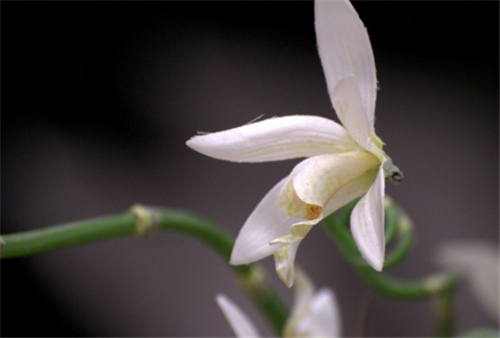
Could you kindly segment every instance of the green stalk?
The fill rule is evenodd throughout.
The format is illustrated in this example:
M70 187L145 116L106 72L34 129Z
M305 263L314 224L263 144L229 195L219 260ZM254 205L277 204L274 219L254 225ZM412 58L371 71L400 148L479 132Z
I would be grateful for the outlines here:
M454 337L454 323L455 295L458 283L458 279L456 275L450 273L449 275L451 280L447 288L440 293L436 296L435 313L435 331L437 336L442 337Z
M136 225L136 217L129 213L125 213L83 221L74 222L35 230L1 236L3 243L2 249L0 255L1 259L27 256L53 250L60 249L113 238L126 236L134 233Z
M229 260L234 243L233 237L224 230L208 220L183 211L168 209L159 209L137 206L130 212L83 221L70 223L14 234L2 235L0 239L2 243L1 258L10 258L21 257L64 248L130 235L143 235L157 229L179 232L198 239L219 253L226 262ZM233 267L238 277L238 281L278 334L282 333L288 314L288 310L272 287L266 282L261 268L255 264Z

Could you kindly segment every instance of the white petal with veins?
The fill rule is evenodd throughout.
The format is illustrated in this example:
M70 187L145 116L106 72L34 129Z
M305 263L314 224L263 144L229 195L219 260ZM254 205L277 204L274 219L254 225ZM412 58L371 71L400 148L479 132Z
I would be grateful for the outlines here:
M316 116L307 116L298 115L294 116L279 117L253 123L227 130L208 134L195 136L186 142L189 147L203 154L214 158L236 162L258 162L273 161L313 156L331 153L337 153L356 150L360 148L342 126L331 120Z
M365 260L377 271L381 271L383 267L385 250L384 217L384 199L385 183L384 172L381 165L375 181L363 198L359 201L353 210L351 216L351 231L360 252Z
M369 125L373 127L377 85L375 65L372 49L366 29L352 5L348 0L338 0L336 1L315 1L315 18L316 36L320 57L327 83L329 96L331 95L339 82L348 75L355 75L358 79L362 105Z
M334 89L331 97L333 105L341 121L353 139L366 150L372 153L382 161L385 155L382 149L382 141L376 136L373 125L373 121L369 121L366 115L365 110L362 104L361 96L358 84L358 79L355 75L351 75L344 78L338 82Z

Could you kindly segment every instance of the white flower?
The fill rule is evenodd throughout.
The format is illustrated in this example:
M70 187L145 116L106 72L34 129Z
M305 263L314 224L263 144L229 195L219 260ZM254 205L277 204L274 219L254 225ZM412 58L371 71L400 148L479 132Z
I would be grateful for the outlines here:
M341 333L341 321L336 299L334 294L329 288L324 288L316 292L312 283L304 273L298 273L295 293L294 302L290 316L286 322L283 334L284 337L339 337ZM260 337L258 330L239 307L224 295L217 295L216 300L237 337Z
M435 255L436 259L441 266L455 270L469 285L472 293L483 308L492 318L498 320L500 314L499 307L499 249L497 245L489 242L478 240L466 240L462 241L446 242L439 247Z
M319 53L325 74L330 98L343 126L331 120L316 116L290 116L270 119L215 133L192 137L186 145L201 153L214 158L238 162L263 162L308 157L292 170L291 174L272 188L249 217L237 237L230 263L234 265L247 264L274 254L278 275L290 288L294 282L294 261L297 249L301 241L315 224L325 217L359 196L364 195L354 209L351 218L351 229L359 250L369 264L379 271L383 268L385 246L384 233L384 204L385 178L398 183L402 179L402 175L382 149L383 143L374 132L374 114L377 86L374 60L367 32L351 4L345 1L315 1L315 23Z

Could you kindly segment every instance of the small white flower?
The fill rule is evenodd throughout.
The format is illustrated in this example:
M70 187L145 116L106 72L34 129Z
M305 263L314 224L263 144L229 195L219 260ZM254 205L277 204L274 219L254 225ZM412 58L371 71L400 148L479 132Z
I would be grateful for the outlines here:
M367 32L350 2L344 1L315 1L315 23L319 53L325 74L330 98L343 126L331 120L316 116L290 116L271 119L220 132L192 137L186 145L201 153L215 158L237 162L262 162L307 157L292 170L290 175L282 180L266 195L246 221L237 238L230 261L234 265L247 264L274 254L278 274L288 287L294 284L294 263L296 252L300 243L314 225L355 198L364 195L351 214L351 230L360 252L369 264L379 271L383 268L385 246L384 233L384 208L385 178L398 183L403 176L382 149L383 143L374 132L374 114L377 86L373 55Z
M330 289L324 288L316 292L312 283L304 273L298 273L294 301L291 313L285 325L283 337L340 337L341 331L341 320L335 295ZM261 337L255 326L239 307L224 295L217 295L216 300L237 337Z
M463 241L446 242L439 247L435 255L437 261L441 266L455 270L469 285L472 293L483 308L492 318L498 320L500 313L499 306L499 271L499 249L497 245L486 241L476 240L465 240Z

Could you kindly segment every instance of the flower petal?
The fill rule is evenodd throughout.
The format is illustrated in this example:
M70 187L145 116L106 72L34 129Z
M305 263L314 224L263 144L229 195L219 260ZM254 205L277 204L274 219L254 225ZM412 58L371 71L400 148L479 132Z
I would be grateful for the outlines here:
M335 109L344 126L355 141L365 149L377 156L381 161L386 156L382 150L383 142L376 136L373 125L373 120L368 120L362 103L362 99L358 84L358 80L355 74L344 78L338 82L333 91L331 98Z
M261 259L270 255L282 245L269 245L272 240L289 234L291 225L301 220L286 215L278 204L280 193L288 178L284 178L270 190L257 206L247 220L240 231L237 238L231 255L230 264L234 265L247 264Z
M363 198L356 205L351 215L351 231L360 252L369 265L378 271L382 271L384 260L385 247L384 222L384 201L385 185L384 172L381 165L379 169L377 176L373 184Z
M359 177L340 188L330 200L326 206L323 211L324 217L328 216L355 199L366 193L371 186L374 182L378 172L378 168L374 168L369 170Z
M219 132L196 136L185 142L189 147L203 154L214 158L236 162L256 162L273 161L303 157L315 156L322 154L350 151L360 148L342 126L331 120L316 116L288 116L274 118Z
M290 314L285 325L283 333L283 337L289 337L296 336L296 330L297 326L301 320L309 311L311 302L314 297L315 288L312 282L309 278L301 269L297 269L297 278L296 282L293 302Z
M379 166L380 162L376 157L365 151L358 151L346 153L317 156L306 159L297 165L289 176L288 181L280 196L280 205L285 209L287 214L294 217L311 220L319 217L323 209L341 188L358 178L371 169Z
M296 336L302 336L317 337L321 336L328 337L340 337L341 333L341 320L336 298L332 290L324 288L317 292L310 306L310 314L301 321L297 326Z
M301 269L297 269L297 282L295 288L293 305L291 311L290 319L295 316L301 313L302 310L308 307L308 305L314 297L315 287L312 281L306 273Z
M348 0L337 1L315 1L315 21L316 35L319 53L327 83L329 96L331 95L339 82L348 75L355 75L359 82L359 88L362 104L364 108L365 118L373 128L377 85L375 65L372 49L366 29L352 5Z
M338 337L341 333L341 321L337 303L334 293L329 289L325 288L316 293L313 283L304 272L298 269L297 276L297 282L295 288L294 300L290 316L287 321L284 331L284 336L290 337L293 336L319 336Z
M216 296L216 300L219 306L223 312L226 318L234 332L237 337L261 337L257 329L254 325L241 309L237 305L224 295L220 294Z
M500 314L499 293L499 249L497 245L487 241L479 240L464 240L444 243L439 247L436 256L438 262L441 266L455 270L469 285L473 294L479 303L490 317L494 319L498 319Z
M276 271L279 277L285 284L288 288L292 287L295 281L295 274L294 263L298 247L299 247L301 240L295 240L291 242L278 249L274 252L275 264ZM273 246L280 244L273 244Z

